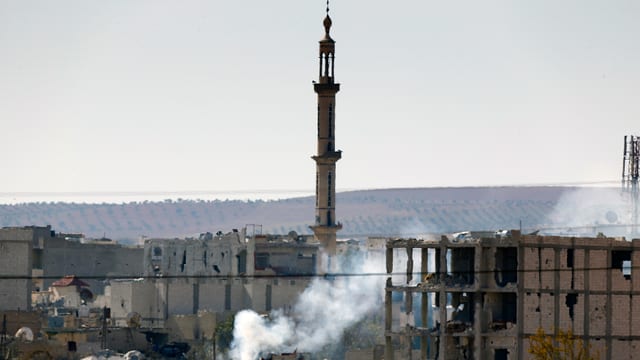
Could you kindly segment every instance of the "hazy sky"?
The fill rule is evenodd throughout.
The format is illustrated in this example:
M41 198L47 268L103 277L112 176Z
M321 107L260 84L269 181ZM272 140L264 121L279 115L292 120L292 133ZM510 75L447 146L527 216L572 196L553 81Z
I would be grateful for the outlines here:
M211 191L275 189L313 189L315 177L316 103L311 81L317 78L317 45L323 34L324 0L231 1L97 0L63 1L0 0L0 97L2 192L111 191ZM334 0L331 5L332 35L336 42L336 80L342 84L337 99L336 144L344 152L337 171L337 189L555 183L618 180L621 172L623 135L640 133L640 2L634 0L570 1L547 0L517 1Z

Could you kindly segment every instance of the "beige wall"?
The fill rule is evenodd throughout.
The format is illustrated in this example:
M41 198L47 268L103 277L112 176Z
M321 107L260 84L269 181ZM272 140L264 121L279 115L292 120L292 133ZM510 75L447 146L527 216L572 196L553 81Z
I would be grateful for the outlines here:
M4 276L0 280L0 310L27 310L31 308L31 293L32 283L30 278L32 265L32 243L30 238L28 239L13 240L7 239L0 240L0 274Z

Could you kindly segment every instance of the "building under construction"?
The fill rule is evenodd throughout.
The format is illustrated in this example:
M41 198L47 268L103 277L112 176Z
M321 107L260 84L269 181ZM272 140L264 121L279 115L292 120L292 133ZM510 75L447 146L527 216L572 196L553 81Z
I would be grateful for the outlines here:
M640 278L632 264L640 264L640 239L626 241L622 238L589 238L525 235L516 230L493 233L479 233L467 232L432 240L408 239L388 239L386 246L387 281L385 291L385 360L396 358L409 359L530 359L528 338L541 328L548 334L570 330L593 352L598 351L602 359L640 359L640 329L632 324L640 324Z

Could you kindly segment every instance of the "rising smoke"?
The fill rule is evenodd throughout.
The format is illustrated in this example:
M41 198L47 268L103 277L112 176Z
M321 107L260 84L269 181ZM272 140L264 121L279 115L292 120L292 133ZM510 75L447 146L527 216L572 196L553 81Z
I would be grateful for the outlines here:
M381 309L385 277L376 275L383 273L384 260L382 255L370 255L365 259L343 259L343 265L336 273L341 274L332 278L316 278L300 296L290 312L286 314L279 310L271 312L268 317L264 317L251 310L244 310L238 313L235 319L234 338L229 356L234 360L255 360L263 353L302 352L317 352L327 345L338 342L346 329L355 324L374 311Z
M552 234L562 232L592 233L596 235L599 231L608 236L615 236L624 235L627 230L625 225L629 224L631 220L629 199L619 189L607 188L582 188L567 192L559 199L557 204L548 217L554 229L544 232Z

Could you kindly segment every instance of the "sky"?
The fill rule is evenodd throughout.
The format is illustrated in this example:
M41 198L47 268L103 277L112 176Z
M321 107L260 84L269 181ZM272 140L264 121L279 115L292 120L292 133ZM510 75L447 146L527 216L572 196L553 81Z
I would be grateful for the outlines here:
M315 180L316 98L311 82L318 77L318 42L323 34L324 0L229 1L103 0L0 0L0 159L2 166L0 192L216 192L313 191ZM337 190L384 188L585 183L620 180L624 134L640 135L640 3L634 0L434 1L335 0L330 4L336 50L335 78L342 85L336 101L336 146L344 152L337 166Z

